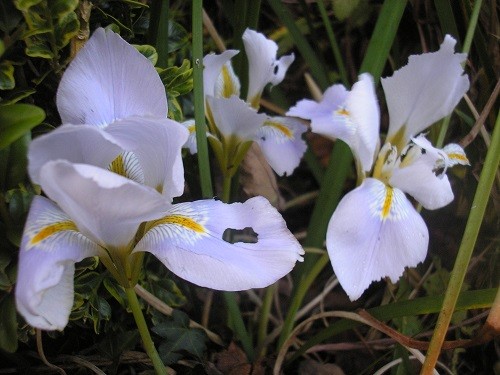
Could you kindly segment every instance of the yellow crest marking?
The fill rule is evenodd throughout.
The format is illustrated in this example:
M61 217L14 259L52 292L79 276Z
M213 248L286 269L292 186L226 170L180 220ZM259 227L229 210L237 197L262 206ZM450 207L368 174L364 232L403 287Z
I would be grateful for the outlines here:
M459 153L451 153L446 155L451 159L458 160L466 163L470 163L469 162L468 158L464 155Z
M223 84L223 89L222 96L225 98L230 98L232 94L237 94L236 89L233 84L233 82L230 71L226 65L223 65L221 72L222 76Z
M198 233L205 233L206 231L204 226L198 223L192 219L186 216L180 215L170 215L163 218L154 221L153 226L161 225L165 224L170 225L177 225Z
M118 155L111 163L109 169L113 172L122 176L128 177L127 176L127 174L125 166L123 157L122 155Z
M294 137L293 133L289 128L282 124L277 122L271 121L265 121L264 125L272 127L276 129L285 135L285 137L289 139L293 139Z
M335 111L335 114L342 116L350 116L350 112L345 109L346 108L342 108L340 109Z
M63 221L61 222L57 222L53 224L47 226L41 229L36 235L32 237L29 244L32 246L37 244L56 233L67 230L78 231L76 225L71 221Z
M392 187L386 186L386 192L384 202L382 208L381 215L382 219L386 219L389 216L391 209L394 192Z

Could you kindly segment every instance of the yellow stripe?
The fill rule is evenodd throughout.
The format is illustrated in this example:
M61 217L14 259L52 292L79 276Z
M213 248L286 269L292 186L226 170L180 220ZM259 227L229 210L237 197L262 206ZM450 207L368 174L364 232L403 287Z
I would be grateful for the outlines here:
M56 233L67 230L78 231L77 227L75 225L72 221L66 221L62 222L57 222L53 224L47 226L41 229L30 241L31 246L35 245Z
M193 231L199 233L206 233L205 227L188 217L181 215L170 215L152 222L153 226L161 225L165 224L170 225L177 225Z
M384 201L381 214L382 218L382 219L386 219L389 215L391 210L392 202L394 193L392 187L386 186L386 192Z
M289 128L282 124L277 122L271 121L265 121L264 125L272 127L276 129L282 133L289 139L293 139L293 133Z
M227 66L223 65L221 72L223 81L223 89L222 96L225 98L230 98L232 94L237 94L233 82L230 72Z
M463 161L468 163L469 162L466 156L462 154L456 153L449 153L451 154L447 154L450 159L453 159Z

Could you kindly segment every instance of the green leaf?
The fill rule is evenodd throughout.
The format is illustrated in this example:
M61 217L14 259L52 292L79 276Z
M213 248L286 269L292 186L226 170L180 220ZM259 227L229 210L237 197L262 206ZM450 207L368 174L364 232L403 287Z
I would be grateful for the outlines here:
M176 362L185 356L181 352L187 352L201 360L206 349L206 343L207 337L203 330L195 328L189 328L189 319L185 313L175 310L172 316L173 320L166 323L162 323L152 328L153 332L166 339L160 346L158 352L163 362L168 365Z
M8 190L18 188L25 180L27 169L27 154L29 145L31 141L31 136L29 132L24 134L18 139L12 143L8 149L8 162L6 172L5 189Z
M5 34L9 34L17 27L19 23L22 18L22 13L17 10L14 5L11 1L0 1L0 30ZM2 54L0 52L0 57Z
M25 51L26 55L30 56L31 57L35 57L47 59L51 59L55 57L53 53L48 46L39 42L35 42L27 47Z
M158 60L158 54L156 50L153 46L149 45L133 45L140 53L150 60L153 65L154 66L155 66Z
M168 52L171 53L176 51L188 45L189 41L189 36L185 28L179 24L169 19L168 28Z
M14 71L14 67L10 61L2 61L0 64L0 90L10 90L14 88L15 86Z
M12 353L16 351L18 346L17 333L17 321L15 303L13 294L7 294L2 297L0 301L0 349L4 350L8 352Z
M122 306L126 307L126 301L125 303L126 297L125 292L122 286L113 278L106 278L103 280L103 284L106 289Z
M17 103L17 102L22 100L30 96L36 92L36 90L32 89L24 89L22 90L16 90L9 93L9 95L6 95L0 103L0 106L3 106Z
M36 5L42 2L44 0L14 0L14 3L17 8L18 9L22 11L28 11L31 7Z
M56 38L56 44L58 48L62 48L66 46L70 41L73 37L77 35L79 30L80 25L76 13L70 12L60 19L56 26L54 30L55 40Z
M78 6L79 1L77 0L52 0L50 3L50 10L53 17L61 18L63 17L69 13L74 11Z
M184 305L187 301L186 297L182 293L182 292L178 287L173 280L169 279L160 279L159 281L151 283L151 287L152 293L168 305L175 308Z
M183 120L183 115L182 110L178 101L175 97L171 96L167 93L168 103L168 118L179 122Z
M334 16L341 21L343 21L349 17L360 3L360 0L332 0L332 7Z
M28 104L13 104L6 106L0 106L0 149L1 149L9 145L34 127L42 122L45 117L45 113L41 108Z

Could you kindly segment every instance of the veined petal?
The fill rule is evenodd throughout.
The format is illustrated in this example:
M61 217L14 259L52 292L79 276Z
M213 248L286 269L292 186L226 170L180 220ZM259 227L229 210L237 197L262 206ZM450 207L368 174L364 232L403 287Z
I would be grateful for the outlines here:
M404 145L414 136L419 133L438 120L450 114L468 89L469 85L468 77L464 75L462 64L466 59L466 54L454 53L454 49L456 42L451 36L447 35L437 52L409 56L408 64L394 73L392 77L385 78L381 80L388 106L390 122L387 140L393 144Z
M63 123L86 124L104 126L116 120L135 115L144 116L148 115L163 118L167 116L167 100L164 86L151 62L132 46L126 42L116 33L99 28L94 33L66 70L61 80L57 93L57 106Z
M157 219L163 215L170 207L170 203L154 189L137 183L129 179L100 168L83 164L73 164L63 160L47 162L41 169L41 186L45 193L60 206L63 211L75 222L78 228L83 234L110 251L126 248L134 237L141 222Z
M448 178L445 173L449 164L447 155L443 151L433 147L429 141L422 135L412 140L414 144L412 148L403 150L408 154L402 157L402 160L398 167L394 168L389 182L393 186L413 196L425 208L430 210L440 208L450 203L454 198Z
M308 128L298 120L290 117L269 117L260 129L258 135L257 141L269 164L278 175L291 175L296 167L299 165L301 159L307 148L306 142L302 139L302 135Z
M228 98L234 95L238 97L240 96L240 82L233 69L230 61L227 61L222 67L219 75L217 79L215 89L214 96Z
M217 82L221 73L223 66L234 56L240 52L237 50L227 50L220 54L210 54L205 56L203 60L204 70L203 69L204 97L211 96L218 97Z
M74 297L73 281L74 273L74 263L88 257L98 255L102 249L96 244L78 232L75 223L51 201L41 196L36 196L32 202L29 214L27 219L20 249L17 280L15 293L17 309L29 324L37 328L48 330L61 330L67 325Z
M207 101L209 106L217 129L226 137L235 136L241 141L249 141L254 139L261 126L268 117L264 114L259 114L255 109L250 107L246 102L235 96L228 98L216 98L208 96Z
M357 300L372 282L387 276L395 283L403 272L405 267L413 267L424 260L427 252L428 242L428 230L423 220L400 190L388 187L378 180L367 177L359 187L349 193L342 199L329 222L327 234L327 248L336 276L351 300Z
M295 262L302 259L303 250L297 241L287 228L281 216L264 197L254 197L243 203L226 204L216 200L205 200L174 205L166 216L156 221L137 245L134 251L148 251L155 255L166 267L179 276L198 285L220 290L242 290L268 286L288 273L294 267ZM223 240L224 233L228 228L239 230L251 227L257 235L257 243L237 242L232 244Z
M277 61L277 55L278 47L275 42L267 38L262 34L250 29L246 29L242 37L249 64L249 83L247 101L253 108L258 108L258 102L265 87L269 82L273 85L277 85L283 80L287 70L294 60L294 54L283 56Z
M133 117L112 123L105 129L125 151L133 152L138 159L143 172L145 184L158 190L168 199L182 195L184 188L184 173L181 150L189 135L188 131L180 124L172 120L165 119L138 117Z
M63 159L75 163L81 163L99 166L104 168L114 159L119 155L122 150L120 146L103 130L93 126L81 125L73 125L67 124L59 127L47 134L36 138L30 144L28 157L29 161L28 169L31 178L34 183L40 184L40 170L43 165L50 160Z

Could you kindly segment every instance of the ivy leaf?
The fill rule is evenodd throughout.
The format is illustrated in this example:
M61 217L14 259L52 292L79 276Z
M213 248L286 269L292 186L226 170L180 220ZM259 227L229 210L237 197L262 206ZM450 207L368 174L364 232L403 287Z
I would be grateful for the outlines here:
M153 46L149 45L133 45L141 54L150 60L154 67L156 65L158 58L158 54L156 50Z
M22 11L28 11L31 7L36 5L42 2L42 0L15 0L14 3L17 8Z
M27 47L25 51L26 55L30 56L31 57L37 57L47 59L52 59L54 56L53 52L49 49L49 47L44 44L35 42Z
M160 345L158 351L163 362L168 365L176 362L184 357L184 351L201 360L206 349L206 343L207 337L203 330L189 327L189 319L185 313L175 310L172 316L173 319L168 322L157 325L152 328L154 332L165 339Z
M58 48L62 48L68 44L72 38L78 34L79 29L80 25L76 13L70 12L63 17L59 19L59 20L54 30L56 40L56 44Z
M77 7L79 2L78 0L52 0L50 3L50 10L52 15L61 18L68 14L69 13L73 12Z
M7 61L2 61L0 64L0 90L10 90L14 88L15 86L14 72L14 68L11 62Z
M28 104L11 104L13 105L0 106L0 149L1 149L9 145L13 142L18 139L24 134L43 121L45 117L45 113L41 108Z

